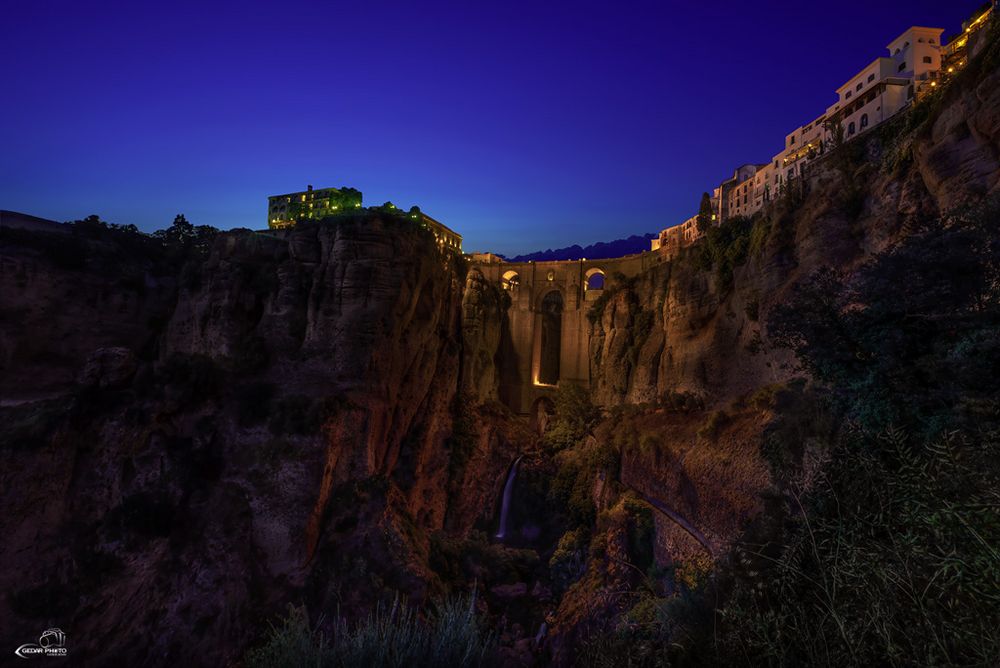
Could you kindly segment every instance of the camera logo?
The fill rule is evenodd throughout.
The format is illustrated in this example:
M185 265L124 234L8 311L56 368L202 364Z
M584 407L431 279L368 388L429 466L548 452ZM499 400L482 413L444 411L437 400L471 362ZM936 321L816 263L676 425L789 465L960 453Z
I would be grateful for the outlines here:
M67 650L65 646L66 635L60 628L51 628L46 630L40 635L38 643L27 643L22 645L15 650L15 654L19 657L25 659L35 658L44 656L61 657L67 656Z

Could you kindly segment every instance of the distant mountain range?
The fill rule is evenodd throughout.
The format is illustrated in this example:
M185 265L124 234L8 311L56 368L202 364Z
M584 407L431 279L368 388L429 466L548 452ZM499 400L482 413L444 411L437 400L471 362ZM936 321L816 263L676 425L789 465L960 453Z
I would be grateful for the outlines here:
M553 250L538 251L513 257L504 257L509 262L545 261L589 259L601 259L619 257L637 253L650 249L650 241L658 235L654 233L648 233L644 235L633 235L627 238L606 242L600 242L583 247L576 245Z

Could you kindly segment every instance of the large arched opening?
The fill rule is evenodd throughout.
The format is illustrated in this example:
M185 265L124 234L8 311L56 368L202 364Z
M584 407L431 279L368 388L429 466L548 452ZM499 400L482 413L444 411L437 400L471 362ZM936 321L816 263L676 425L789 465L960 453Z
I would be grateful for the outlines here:
M560 364L562 329L563 299L559 291L554 290L545 295L541 303L540 314L540 339L538 372L537 383L544 385L557 385L560 375Z
M516 271L510 270L505 272L501 278L501 286L504 290L513 291L519 286L519 275Z
M605 286L605 274L603 270L598 268L591 268L585 272L584 286L586 291L595 290L603 290Z

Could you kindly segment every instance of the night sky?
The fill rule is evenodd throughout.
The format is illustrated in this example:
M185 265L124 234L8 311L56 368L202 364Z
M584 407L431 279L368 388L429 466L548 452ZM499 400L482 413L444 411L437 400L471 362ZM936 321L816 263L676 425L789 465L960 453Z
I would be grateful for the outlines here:
M63 221L97 213L110 222L136 224L147 232L167 225L182 211L191 222L225 228L266 226L266 195L317 187L349 185L363 191L366 204L415 205L465 235L465 249L510 253L587 243L662 229L695 214L701 192L722 180L738 163L766 161L780 149L785 133L814 118L835 100L834 90L877 56L886 55L885 45L912 24L946 28L945 39L982 3L973 1L717 2L466 2L183 3L5 0L0 15L2 101L0 105L0 207Z

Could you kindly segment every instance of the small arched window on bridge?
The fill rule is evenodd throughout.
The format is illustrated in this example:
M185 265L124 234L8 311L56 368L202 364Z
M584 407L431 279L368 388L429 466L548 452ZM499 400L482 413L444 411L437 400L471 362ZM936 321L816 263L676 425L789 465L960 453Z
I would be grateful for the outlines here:
M605 286L605 275L602 269L592 268L585 273L585 279L584 286L586 291L595 290L603 290Z
M501 279L501 286L504 290L513 291L519 286L519 276L516 271L511 270L504 273Z

